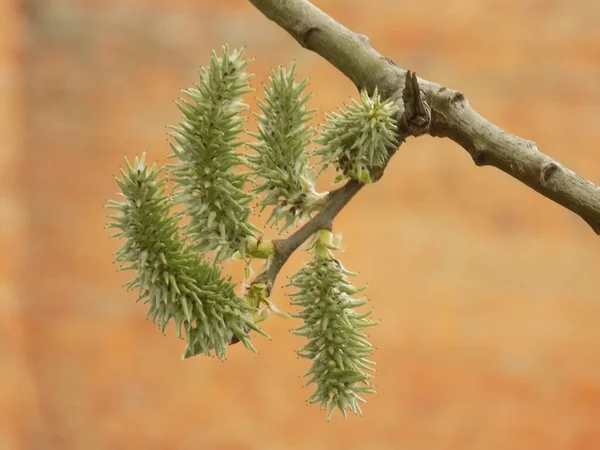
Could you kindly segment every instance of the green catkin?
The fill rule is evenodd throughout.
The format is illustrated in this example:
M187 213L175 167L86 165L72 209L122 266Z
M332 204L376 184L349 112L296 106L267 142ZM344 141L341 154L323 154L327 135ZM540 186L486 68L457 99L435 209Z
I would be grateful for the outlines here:
M135 270L136 277L126 284L127 289L138 289L138 300L149 304L148 315L164 333L169 321L174 321L177 335L181 338L183 326L187 343L184 357L202 354L224 358L228 344L234 336L249 348L255 349L249 341L248 329L258 330L252 317L254 309L235 293L235 284L221 275L219 267L200 258L181 238L178 224L180 214L170 214L172 201L165 193L165 180L160 169L145 164L145 154L131 165L125 160L125 167L116 181L124 198L123 202L109 201L107 206L117 212L107 226L118 230L114 236L125 241L116 254L115 261L122 265L122 270Z
M220 55L212 53L208 67L201 70L199 81L192 87L182 92L188 97L179 101L178 106L183 115L180 123L172 128L171 136L173 140L171 146L178 161L170 166L169 170L176 185L175 200L185 206L185 212L189 219L186 231L192 240L195 249L201 253L217 250L216 261L222 261L230 257L237 251L243 254L248 239L261 231L250 223L249 217L252 212L250 201L255 197L243 189L248 180L248 174L237 169L245 164L244 158L236 151L242 143L239 139L245 120L241 114L249 108L242 101L242 95L252 91L249 84L250 76L245 70L250 60L243 59L243 50L230 51L225 45Z
M370 312L359 314L353 309L365 303L364 299L354 299L352 296L362 291L348 282L347 277L354 274L344 269L340 262L333 257L332 251L337 249L330 231L321 230L316 235L312 245L313 259L293 276L290 284L298 290L292 294L292 304L300 307L300 312L294 316L303 320L303 325L295 329L293 333L307 338L309 342L298 352L299 356L312 360L311 368L303 375L308 378L306 385L315 384L317 388L307 401L311 404L319 403L320 407L327 410L328 421L337 407L346 418L347 409L356 414L363 414L359 404L366 401L360 396L365 393L374 393L376 389L370 384L374 363L368 359L373 351L373 346L367 342L362 330L376 323L368 319Z
M274 207L266 223L272 222L276 224L283 220L284 224L282 231L306 216L321 204L324 195L316 192L314 188L314 182L308 162L308 156L305 150L310 143L313 130L309 123L314 111L306 109L306 104L312 95L303 94L309 80L295 81L295 62L287 69L280 67L271 73L268 86L264 87L265 100L258 102L261 113L256 115L258 123L258 133L248 133L258 140L250 145L257 153L247 158L258 182L254 192L258 194L264 194L259 203L261 211L268 207Z
M367 183L371 182L369 169L384 166L389 157L389 151L397 147L397 139L396 135L397 123L394 117L399 108L389 100L381 100L377 88L371 98L365 90L361 92L360 101L353 99L349 106L334 113L326 115L326 123L323 127L316 142L322 146L314 153L320 156L321 171L322 173L331 163L340 174L335 181L340 181L347 178L359 180Z

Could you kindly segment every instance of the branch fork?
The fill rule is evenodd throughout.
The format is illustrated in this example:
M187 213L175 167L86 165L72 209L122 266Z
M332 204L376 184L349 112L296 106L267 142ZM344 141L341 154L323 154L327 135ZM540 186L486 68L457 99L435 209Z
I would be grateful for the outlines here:
M384 98L391 98L399 108L397 116L399 145L409 136L417 137L426 134L436 137L450 138L468 151L477 166L491 165L496 167L582 217L596 234L600 234L600 188L539 151L535 143L510 134L488 121L472 109L463 93L419 78L414 72L401 69L391 60L377 53L371 46L367 37L346 28L306 0L249 0L257 9L295 38L302 47L317 53L337 68L353 82L359 91L365 88L369 94L377 89ZM268 296L279 272L293 252L319 229L331 229L335 217L365 184L352 180L344 186L330 193L319 213L289 237L273 241L274 255L269 267L257 277L254 283L266 283ZM376 183L383 175L386 166L371 170L371 178ZM391 157L397 148L389 150Z

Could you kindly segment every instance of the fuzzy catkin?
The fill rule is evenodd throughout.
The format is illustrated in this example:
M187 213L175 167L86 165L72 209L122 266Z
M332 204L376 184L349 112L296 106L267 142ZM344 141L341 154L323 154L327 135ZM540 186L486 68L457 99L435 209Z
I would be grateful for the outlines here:
M308 156L305 150L310 143L313 130L309 123L314 111L306 108L306 104L312 95L303 94L309 80L295 81L295 63L288 69L280 67L269 76L269 85L264 87L265 101L258 100L260 114L256 114L258 125L258 133L248 133L258 140L249 144L257 153L247 157L252 170L258 181L254 192L264 195L259 204L263 210L270 206L274 207L266 223L273 221L276 225L283 220L284 224L282 231L310 213L321 197L314 189L314 181L308 162Z
M242 143L239 139L245 120L241 114L249 108L242 101L242 95L252 91L249 84L250 76L245 70L250 60L243 59L243 50L230 51L225 45L220 55L212 52L208 67L201 70L199 81L192 87L184 91L186 98L180 100L177 104L183 115L179 125L172 127L171 137L175 140L170 144L178 161L171 165L169 170L176 185L175 196L176 201L183 204L189 221L186 231L193 241L196 250L202 253L217 250L216 261L222 261L230 257L238 250L242 255L248 239L260 231L249 222L251 212L250 201L255 197L243 189L248 181L248 172L241 172L237 169L245 165L245 159L236 151Z
M308 343L297 354L312 361L311 368L303 375L308 378L306 385L315 384L317 388L307 401L311 403L319 403L322 409L328 409L328 421L337 407L345 418L347 409L356 414L362 414L359 403L365 402L361 395L376 392L370 382L374 363L368 359L373 351L373 347L366 339L363 330L376 324L368 318L372 311L360 313L355 310L367 302L366 298L352 298L362 289L356 289L346 278L353 274L345 269L338 260L333 257L332 250L337 249L332 243L330 231L323 230L318 232L312 248L313 259L293 276L290 284L298 290L292 294L292 304L301 308L295 317L303 319L303 324L292 333L308 338Z
M116 253L115 261L122 264L121 270L135 270L136 277L126 284L127 289L139 290L138 299L149 305L148 316L157 324L163 333L171 319L175 322L176 333L180 337L183 326L187 343L184 357L202 354L224 358L228 344L234 335L249 348L254 349L249 340L248 329L258 330L252 317L253 309L234 292L235 285L221 274L219 267L203 260L182 240L177 223L181 215L170 213L172 202L165 193L165 180L161 175L163 170L146 166L143 155L141 159L136 158L132 166L126 159L126 168L121 170L121 178L115 178L124 198L123 202L109 201L108 207L117 211L108 226L119 231L113 236L125 240L122 246Z
M340 181L345 178L357 179L366 183L371 182L369 169L384 166L389 157L389 150L397 148L397 123L394 117L399 108L388 99L382 100L376 88L373 96L369 96L366 91L362 91L359 101L352 99L351 104L347 107L331 114L326 115L326 123L323 127L316 142L322 146L314 153L320 156L321 172L325 170L331 163L340 174L336 179Z

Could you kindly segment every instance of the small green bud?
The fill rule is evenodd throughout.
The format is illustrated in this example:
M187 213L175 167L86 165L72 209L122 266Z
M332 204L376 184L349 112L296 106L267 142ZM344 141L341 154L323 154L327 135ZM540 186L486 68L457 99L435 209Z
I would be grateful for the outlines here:
M256 282L250 285L246 290L246 300L249 305L257 310L254 317L255 317L256 323L266 319L269 312L273 312L277 316L285 318L291 318L290 315L280 310L276 304L268 299L267 287L264 283Z
M275 252L275 247L272 240L264 240L256 238L252 236L247 239L245 253L249 256L253 258L258 258L265 259L269 258L273 256Z

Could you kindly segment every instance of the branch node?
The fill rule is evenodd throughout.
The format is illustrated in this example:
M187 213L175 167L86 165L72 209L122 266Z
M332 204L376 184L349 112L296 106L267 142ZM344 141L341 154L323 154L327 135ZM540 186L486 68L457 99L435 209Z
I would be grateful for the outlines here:
M453 104L465 101L466 99L465 95L461 92L459 91L455 91L451 98L450 102L453 106Z
M532 151L539 152L539 150L535 142L530 140L524 140L524 142L528 149Z
M410 135L415 136L419 136L428 132L431 121L431 108L427 103L423 94L420 89L417 76L414 72L408 71L406 75L405 84L402 94L402 98L404 105L404 112L399 123L399 127L402 135L406 136Z
M485 150L477 149L472 153L472 157L474 162L476 166L483 166L487 164L486 158L487 159Z
M559 169L559 165L552 161L544 164L541 168L540 177L540 181L543 186L546 186L550 179Z
M300 39L299 40L300 45L304 48L310 49L309 42L310 39L313 34L318 31L318 27L310 26L303 32Z

